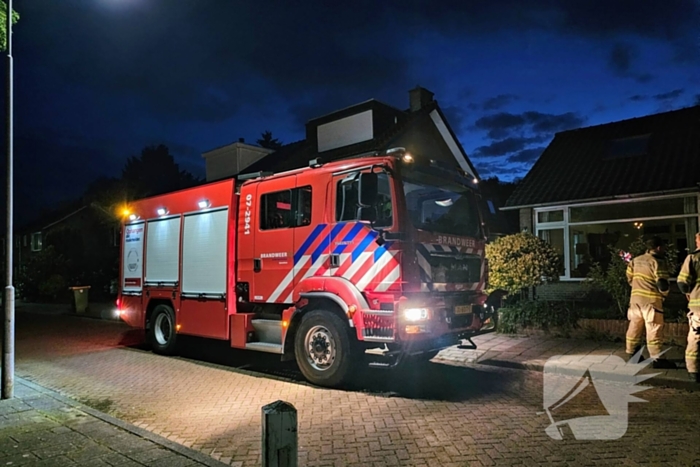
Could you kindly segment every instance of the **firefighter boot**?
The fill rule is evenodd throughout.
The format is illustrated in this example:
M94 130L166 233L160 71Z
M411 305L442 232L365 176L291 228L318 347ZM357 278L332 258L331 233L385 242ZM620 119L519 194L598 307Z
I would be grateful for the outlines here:
M696 383L700 383L700 374L698 373L688 373L689 379L692 382Z

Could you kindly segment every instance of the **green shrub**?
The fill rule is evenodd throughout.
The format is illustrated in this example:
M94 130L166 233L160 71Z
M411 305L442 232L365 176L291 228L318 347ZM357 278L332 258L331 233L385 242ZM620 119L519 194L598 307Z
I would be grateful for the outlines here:
M50 245L32 255L18 271L16 282L19 296L30 301L53 301L60 297L68 295L66 280L70 263L64 256L56 252L55 248Z
M486 245L486 253L489 269L489 281L488 288L489 292L500 289L512 294L517 293L524 289L540 285L547 281L557 281L560 274L560 260L556 251L546 242L530 234L524 233L503 236L492 243Z
M576 328L579 317L575 309L562 302L532 301L522 300L499 309L499 313L498 328L499 332L504 333L512 334L524 329L537 329L547 331L557 328L564 331Z

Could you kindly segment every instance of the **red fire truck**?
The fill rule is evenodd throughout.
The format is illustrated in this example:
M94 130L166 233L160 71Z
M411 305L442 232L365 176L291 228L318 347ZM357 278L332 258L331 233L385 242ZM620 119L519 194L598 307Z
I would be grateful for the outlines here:
M123 225L120 293L118 303L119 317L131 326L144 329L152 349L159 354L174 354L179 334L229 340L231 347L280 354L283 360L296 359L302 374L313 383L330 387L343 383L359 363L390 368L409 357L431 358L442 348L461 343L473 346L470 337L495 329L494 311L484 290L487 273L484 250L486 240L476 181L455 170L397 149L324 164L315 159L307 167L278 174L260 173L246 175L134 202Z

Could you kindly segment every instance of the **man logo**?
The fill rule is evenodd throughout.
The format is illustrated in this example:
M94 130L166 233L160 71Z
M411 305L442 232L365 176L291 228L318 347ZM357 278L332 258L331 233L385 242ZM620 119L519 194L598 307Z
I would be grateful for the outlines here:
M627 362L618 356L610 355L591 355L587 356L575 355L555 356L548 359L544 367L543 400L543 407L551 423L545 430L550 438L561 441L564 437L564 427L568 426L576 440L613 440L621 438L627 432L628 422L628 403L633 402L647 402L632 395L649 388L636 385L659 374L637 374L651 363L651 359L640 362L643 348ZM586 388L594 390L608 415L599 415L571 418L556 422L552 413L576 397Z

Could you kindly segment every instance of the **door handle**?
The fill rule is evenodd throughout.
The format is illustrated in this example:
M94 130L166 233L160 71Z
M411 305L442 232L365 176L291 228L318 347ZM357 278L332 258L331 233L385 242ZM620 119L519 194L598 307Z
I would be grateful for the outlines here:
M333 255L330 255L330 267L339 267L340 265L340 255L335 254L331 254Z
M257 258L255 259L253 259L253 268L256 273L261 271L262 267L262 263L261 259Z

